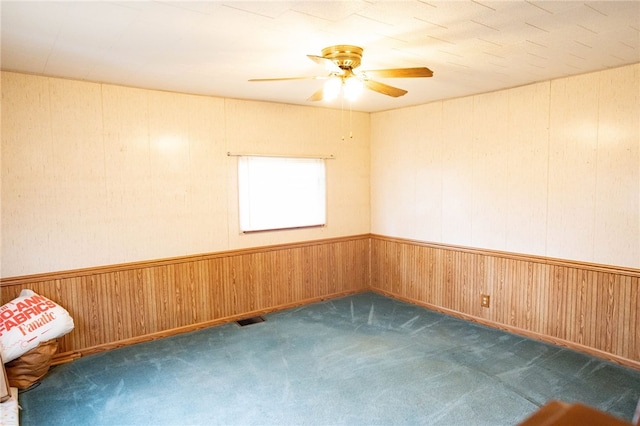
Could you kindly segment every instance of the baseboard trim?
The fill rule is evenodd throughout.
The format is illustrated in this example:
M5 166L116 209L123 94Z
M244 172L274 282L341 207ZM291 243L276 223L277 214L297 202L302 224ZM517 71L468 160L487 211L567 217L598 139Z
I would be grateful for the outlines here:
M619 364L633 369L640 370L640 362L622 357L587 346L542 334L484 319L421 301L415 300L379 289L371 288L370 291L401 301L426 308L441 313L457 318L515 334L574 350Z

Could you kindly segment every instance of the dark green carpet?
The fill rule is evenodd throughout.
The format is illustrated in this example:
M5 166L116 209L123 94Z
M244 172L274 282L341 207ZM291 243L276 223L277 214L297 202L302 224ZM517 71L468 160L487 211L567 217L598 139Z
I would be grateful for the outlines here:
M551 399L583 402L630 421L640 394L640 372L568 350L464 321L371 293L366 293L266 315L267 322L241 327L233 323L86 357L53 368L39 386L21 394L21 425L392 425L413 424L436 425L514 425Z

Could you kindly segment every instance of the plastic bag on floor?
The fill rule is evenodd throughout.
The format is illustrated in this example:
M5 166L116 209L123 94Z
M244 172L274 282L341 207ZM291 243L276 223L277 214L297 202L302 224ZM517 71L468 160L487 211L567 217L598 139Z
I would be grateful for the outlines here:
M35 293L31 290L24 289L18 297L0 307L0 354L5 363L14 360L28 351L36 347L39 343L58 338L70 332L74 327L73 319L64 308L45 297Z

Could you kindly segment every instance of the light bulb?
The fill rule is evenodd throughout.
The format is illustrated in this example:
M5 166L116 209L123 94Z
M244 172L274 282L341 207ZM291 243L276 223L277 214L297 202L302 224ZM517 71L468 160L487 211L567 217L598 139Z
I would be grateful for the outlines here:
M363 85L362 81L355 77L347 78L344 84L344 95L347 100L351 101L355 101L362 92L363 90Z
M338 78L331 78L324 84L323 96L323 100L331 101L337 98L340 92L342 81Z

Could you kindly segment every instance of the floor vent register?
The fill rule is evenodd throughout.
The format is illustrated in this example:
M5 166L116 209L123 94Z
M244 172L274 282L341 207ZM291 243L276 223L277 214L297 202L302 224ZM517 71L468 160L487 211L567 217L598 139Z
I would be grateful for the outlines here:
M255 317L251 317L236 321L236 322L239 326L243 327L259 323L266 321L264 317L260 316L253 316Z

